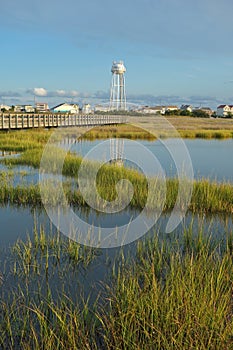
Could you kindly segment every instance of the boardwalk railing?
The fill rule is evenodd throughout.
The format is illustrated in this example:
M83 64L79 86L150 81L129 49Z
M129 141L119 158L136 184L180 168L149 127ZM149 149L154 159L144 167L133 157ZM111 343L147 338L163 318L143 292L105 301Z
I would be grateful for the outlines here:
M110 115L87 115L65 114L12 114L2 113L0 116L0 130L18 129L37 128L59 127L84 126L95 126L100 125L119 124L128 122L126 116Z

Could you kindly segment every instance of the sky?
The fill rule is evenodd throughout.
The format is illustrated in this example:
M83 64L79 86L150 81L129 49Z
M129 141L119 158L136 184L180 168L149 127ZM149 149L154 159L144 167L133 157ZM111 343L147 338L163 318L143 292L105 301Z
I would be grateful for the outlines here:
M110 94L111 74L111 66L113 61L123 60L127 70L125 76L127 101L134 104L152 105L191 104L195 106L208 106L216 109L217 105L224 103L233 103L233 23L232 19L233 7L233 0L91 0L0 0L0 104L34 104L34 100L48 103L50 107L63 102L88 103L92 104L108 102Z

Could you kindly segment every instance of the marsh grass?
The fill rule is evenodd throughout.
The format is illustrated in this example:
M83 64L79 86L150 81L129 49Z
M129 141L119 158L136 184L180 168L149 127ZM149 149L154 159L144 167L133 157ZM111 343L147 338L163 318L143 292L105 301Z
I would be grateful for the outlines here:
M4 277L2 287L0 287L1 298L0 307L0 349L7 349L97 349L97 344L92 340L94 327L97 322L94 312L98 297L89 307L89 295L84 295L82 288L79 284L78 279L82 275L82 271L87 269L101 252L97 249L82 246L71 239L61 235L59 231L47 233L42 226L38 228L35 222L33 237L27 236L26 240L18 240L11 248L11 252L6 263L10 264L9 271ZM10 290L8 285L11 280ZM3 289L7 285L7 291ZM69 278L74 280L69 282Z
M179 137L186 138L217 139L222 139L233 138L233 122L232 122L225 126L224 121L214 120L215 124L210 120L206 126L206 121L203 122L203 118L199 119L189 118L167 118L175 127L174 132L171 130L167 131L163 129L159 123L159 117L153 119L156 124L151 126L151 120L147 117L135 118L136 123L140 125L140 127L133 124L125 124L113 126L96 127L84 134L82 138L89 140L112 138L119 138L138 139L152 141L159 137L162 138Z
M211 139L222 139L233 138L233 131L227 130L180 130L179 133L181 137L186 138L192 138Z
M232 232L227 233L225 239L215 239L201 229L195 235L191 227L184 229L182 240L159 239L159 235L138 242L136 253L125 256L123 250L113 263L112 282L106 285L103 293L90 303L90 296L84 295L79 285L80 269L85 271L94 263L101 251L83 247L71 240L62 238L58 232L50 237L42 227L24 241L18 240L12 248L9 260L9 273L1 275L0 294L0 349L82 349L136 349L178 349L214 349L232 349L233 335L233 283L233 237ZM189 209L195 212L233 214L233 186L228 183L223 184L211 183L207 179L194 182L193 193ZM142 175L132 170L121 169L105 165L98 173L97 184L98 190L105 199L112 200L116 197L116 183L122 178L128 178L136 190L130 206L140 208L144 206L147 194L147 183ZM11 179L1 173L0 204L7 204L41 206L40 190L38 185L13 187ZM49 134L41 134L41 144L32 137L28 140L21 142L25 136L24 131L9 143L9 135L2 137L1 144L12 149L21 143L22 150L26 150L21 157L5 161L10 165L25 164L38 168L44 144ZM164 210L171 210L175 204L178 188L178 180L168 178L166 200ZM63 174L76 177L81 160L69 153L64 163ZM68 185L65 189L69 204L81 206L86 205L77 189L73 191ZM47 201L52 205L58 200L48 195ZM51 169L56 174L56 163L54 159ZM56 158L60 153L55 151Z
M0 348L5 349L91 349L133 349L185 349L216 350L232 348L233 326L232 296L233 288L232 282L233 270L232 250L233 252L233 235L230 231L225 238L214 239L210 233L206 233L201 226L197 233L190 227L184 229L183 236L172 240L168 237L162 240L159 233L137 242L136 251L126 253L121 249L110 267L112 278L111 283L104 284L104 290L92 301L79 290L78 294L65 293L59 284L60 294L54 295L50 268L46 268L47 262L53 265L53 269L72 278L74 270L79 271L81 262L89 256L93 259L92 252L76 251L77 243L66 241L57 233L52 238L43 229L35 230L33 238L28 238L25 242L19 241L12 247L12 256L9 261L11 265L10 271L17 280L13 286L3 293L4 285L10 276L5 276L0 291L2 296L0 306ZM45 285L40 284L40 277L47 276ZM72 267L72 273L65 261L68 260ZM76 278L72 283L73 289L77 283ZM58 283L66 283L63 277Z
M156 137L148 131L140 128L134 125L122 124L118 125L116 125L112 126L112 125L100 127L96 127L85 133L82 137L82 139L93 140L97 139L118 138L138 139L150 140L152 141L156 139Z
M32 276L32 274L42 275L46 275L62 264L63 265L70 266L74 264L77 268L79 264L86 268L96 257L100 252L100 250L85 246L82 246L75 241L62 235L58 231L55 233L47 234L41 225L39 229L35 226L32 239L28 234L26 241L20 239L11 247L14 259L13 268L13 274L19 276Z
M183 242L176 243L172 246L155 238L138 243L136 260L131 261L119 270L114 284L113 291L109 288L111 308L110 314L102 318L103 326L108 332L103 336L108 349L226 349L232 349L233 330L232 293L233 289L232 282L233 271L232 256L232 238L225 243L213 240L211 236L206 237L202 231L195 238L191 230L189 232L184 233Z
M30 149L32 149L40 147L45 144L48 140L52 132L52 131L47 130L43 129L37 129L35 130L22 130L20 131L0 132L0 149L7 151L16 151L21 152Z
M144 116L142 117L134 116L129 118L129 130L131 124L137 125L140 128L148 130L153 134L157 135L157 137L161 137L165 138L170 137L175 137L179 136L185 138L193 138L216 139L224 139L233 137L233 119L219 118L216 119L212 118L198 118L179 116L166 116L167 121L175 128L173 133L171 129L167 130L163 123L161 123L161 118L158 116Z
M1 349L37 349L35 350L44 349L52 350L57 349L99 349L96 339L97 318L95 318L89 308L88 300L82 300L80 295L80 302L75 304L65 295L56 301L50 298L45 298L40 295L35 295L28 299L23 290L19 290L14 296L13 303L2 301L0 307L1 311L0 320L0 343Z
M56 189L57 182L49 179L43 185L43 204L41 196L41 189L39 184L31 185L13 185L11 175L9 179L2 171L1 176L2 180L0 188L0 203L22 206L27 206L40 207L45 204L49 206L66 205L66 203L75 207L89 207L78 187L77 179L70 180L66 179L62 182L64 193ZM132 170L106 165L99 170L96 181L97 191L101 197L110 202L115 200L118 195L116 188L117 183L122 179L127 179L132 185L134 189L133 197L129 204L129 208L144 209L146 202L148 210L154 210L160 208L164 194L163 191L163 184L159 178L150 179L155 192L150 196L150 200L147 204L148 192L148 185L147 180L144 175ZM231 183L223 183L211 182L204 179L192 182L193 190L191 200L187 209L195 213L212 213L233 214L233 187ZM178 179L166 179L166 196L163 208L164 212L171 211L176 202L179 185ZM66 174L75 174L80 164L72 159L65 168ZM131 188L127 183L122 189L125 196L120 197L120 202L127 200L127 194ZM90 174L94 170L95 165L91 163L86 166ZM182 197L178 206L183 211ZM99 206L99 202L92 203ZM94 196L92 200L98 200Z

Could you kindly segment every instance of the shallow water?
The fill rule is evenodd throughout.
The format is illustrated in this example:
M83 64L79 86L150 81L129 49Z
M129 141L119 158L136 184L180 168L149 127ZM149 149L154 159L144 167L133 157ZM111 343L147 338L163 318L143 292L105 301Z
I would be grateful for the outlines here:
M186 139L182 141L185 145L190 156L195 178L198 179L203 178L207 178L218 181L233 181L233 160L232 156L233 152L233 139L221 140ZM123 148L123 156L126 160L125 165L132 165L128 160L133 157L136 157L141 160L143 151L141 146L143 146L155 156L165 173L167 177L172 177L177 176L177 171L175 163L169 151L175 150L176 152L182 151L182 145L177 145L177 139L166 139L159 141L138 141L125 140ZM87 140L66 144L65 139L62 147L70 147L70 150L84 157L89 152L98 147L99 147L99 151L93 152L93 159L96 160L99 152L99 159L108 159L110 152L110 143L106 143L106 140L85 141ZM151 169L151 175L155 175L153 172L153 165L148 164L146 157L143 161L147 169ZM102 142L103 146L100 146ZM90 153L90 159L92 156Z
M47 234L55 234L57 231L44 210L33 209L21 207L3 206L0 210L0 220L1 224L0 237L0 272L9 273L9 263L11 259L11 248L19 238L26 242L28 234L32 239L35 227L43 226ZM213 180L233 182L233 165L232 160L233 140L184 140L191 159L195 178L209 178ZM86 294L93 292L93 301L101 288L99 284L108 280L112 269L121 248L114 248L100 249L98 255L86 269L81 264L76 273L70 271L66 274L62 273L62 288L67 287L74 298L80 292L80 288L84 289ZM155 226L139 239L151 238L157 232L161 241L165 239L173 244L183 236L184 231L191 229L196 235L200 229L205 233L224 240L227 234L233 231L232 216L204 216L187 213L185 218L173 233L164 233L170 214L168 213L160 216ZM146 141L124 142L123 152L126 159L124 164L129 167L138 168L136 164L138 159L141 171L145 167L148 173L154 176L153 169L158 169L144 155L145 148L155 156L157 163L167 176L172 177L177 175L176 165L169 151L177 147L176 140L169 139L162 142L158 141L150 142ZM90 226L94 225L101 228L105 228L126 225L140 214L140 211L126 209L118 213L110 214L99 213L91 209L82 209L75 208L74 213ZM98 152L103 162L110 157L110 144L99 140L92 142L88 141L74 142L67 144L64 139L63 147L83 156L98 145L102 147L94 155L93 159L98 160ZM39 173L37 169L25 166L20 166L8 168L0 164L0 171L7 171L9 176L15 185L20 184L36 184L39 180ZM56 272L50 281L54 292L59 290L58 286L61 282L59 272ZM123 247L125 253L135 255L137 240ZM15 285L14 278L8 277L4 284L6 289Z
M106 284L111 285L112 281L112 274L113 270L117 273L118 265L122 263L121 254L123 252L126 259L134 260L138 242L137 240L125 246L121 247L102 249L98 249L94 258L86 267L84 263L73 262L63 258L57 262L53 256L53 252L50 253L48 274L44 270L46 250L42 255L42 260L38 257L38 263L42 266L39 274L31 273L29 279L23 274L16 275L12 274L16 258L12 251L12 248L18 239L26 242L29 236L33 240L35 227L39 233L41 227L44 228L46 235L57 235L57 229L50 221L45 211L19 207L6 206L0 208L0 220L1 224L0 237L0 273L3 277L3 283L0 287L1 295L3 299L8 295L9 291L19 287L24 291L26 281L27 289L32 296L37 294L39 289L46 299L48 297L48 289L55 300L64 294L69 296L74 302L80 302L81 294L85 298L89 298L90 305L95 302L100 292L105 293ZM233 231L233 226L232 217L214 216L204 216L188 214L175 231L170 233L164 233L170 214L168 213L161 216L155 226L139 239L142 240L159 235L158 236L160 242L165 241L173 246L183 238L184 230L191 229L195 237L201 229L206 237L210 234L214 238L225 240L227 234ZM100 214L91 209L87 210L74 208L75 214L90 225L95 225L103 228L124 225L139 214L139 211L126 210L117 214ZM65 241L67 236L61 235Z
M45 211L45 210L32 209L28 207L6 206L2 206L0 209L0 220L1 224L0 241L0 247L6 248L15 243L17 239L26 240L27 235L33 237L34 228L42 226L45 228L47 234L56 232L57 228L53 226ZM199 228L203 229L205 233L212 233L213 236L217 237L233 230L233 220L232 216L214 215L194 215L191 213L187 213L185 217L174 232L170 233L165 233L165 230L170 214L166 213L167 214L162 214L154 226L145 236L146 237L156 232L161 236L161 239L171 237L180 237L183 233L184 229L188 229L192 226L194 232L197 232ZM118 226L129 224L131 220L135 218L140 214L140 210L126 210L116 214L99 213L92 209L73 208L75 214L90 225L94 225L101 228ZM146 220L146 215L144 215L144 219Z

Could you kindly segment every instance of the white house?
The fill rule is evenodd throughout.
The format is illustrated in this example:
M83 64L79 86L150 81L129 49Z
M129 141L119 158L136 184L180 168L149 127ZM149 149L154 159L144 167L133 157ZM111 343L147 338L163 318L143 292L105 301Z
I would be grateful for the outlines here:
M31 105L24 105L24 111L27 113L34 113L35 112L35 108Z
M35 108L31 105L15 105L14 108L14 112L21 113L19 112L33 113L35 112Z
M37 112L45 112L49 111L49 108L48 103L42 102L37 102L36 104L36 108Z
M60 104L52 108L52 111L55 113L63 113L78 114L79 112L79 105L77 104L73 104L63 103L61 104Z
M192 105L183 105L185 104L181 105L180 110L192 112L193 110L193 109Z
M109 105L95 105L94 111L97 112L109 112Z
M1 104L0 107L0 111L5 110L3 111L8 111L12 108L11 107L7 105Z
M177 111L179 108L176 106L172 105L170 106L166 106L165 109L166 112L171 112L169 111L173 112L171 111Z
M143 107L139 109L138 108L138 112L142 113L143 114L164 114L165 112L165 107L163 106L155 106L153 107L145 106Z
M213 113L213 110L211 108L207 107L197 107L193 109L194 114L197 110L198 111L204 112L210 117L211 117Z
M22 105L15 105L14 108L14 112L21 113L19 112L24 112L24 106Z
M87 103L83 105L82 109L82 113L84 114L88 114L92 113L92 109L90 104Z
M224 117L226 117L230 115L231 114L233 114L233 105L229 105L223 104L225 105L219 105L217 108L217 116Z

